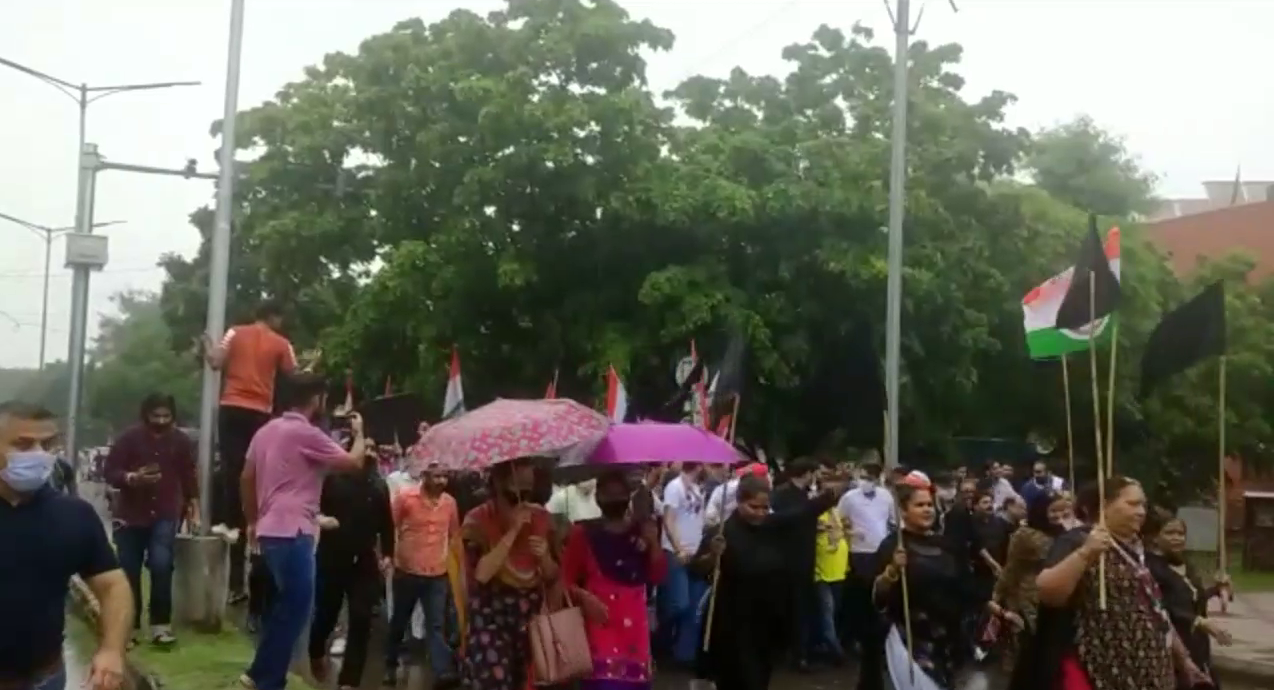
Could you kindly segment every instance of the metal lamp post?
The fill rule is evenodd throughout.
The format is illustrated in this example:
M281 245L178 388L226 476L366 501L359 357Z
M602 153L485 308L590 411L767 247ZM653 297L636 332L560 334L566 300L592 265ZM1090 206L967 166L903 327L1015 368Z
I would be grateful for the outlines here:
M40 238L45 243L40 330L39 361L38 368L43 371L46 363L46 350L48 311L51 269L51 256L53 241L61 235L74 231L74 227L53 228L29 222L0 212L0 220L6 220L25 228ZM121 224L127 221L109 221L93 224L93 230L115 225Z
M77 85L33 68L4 58L0 58L0 65L28 75L53 87L77 102L79 114L77 155L82 150L86 140L87 112L89 105L103 98L120 93L155 90L179 87L202 85L200 81L183 81L140 83L115 85L93 86L82 83Z

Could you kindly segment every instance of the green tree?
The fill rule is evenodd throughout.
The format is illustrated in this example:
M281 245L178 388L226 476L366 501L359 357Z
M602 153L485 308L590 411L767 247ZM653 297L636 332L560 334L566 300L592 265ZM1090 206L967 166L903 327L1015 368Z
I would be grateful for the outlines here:
M175 396L181 423L189 424L196 418L200 392L200 371L197 357L191 351L179 352L170 347L171 336L156 295L143 292L125 292L113 297L118 314L103 317L90 357L90 366L86 379L85 401L86 415L100 431L109 437L138 421L139 405L144 397L154 391Z
M761 77L736 68L725 80L693 76L659 99L647 87L643 51L670 49L673 36L605 1L517 0L485 17L461 10L430 26L414 19L364 41L356 54L332 53L274 100L240 115L245 146L259 155L240 172L231 263L232 308L247 309L263 296L281 297L295 308L293 340L301 347L320 345L330 371L352 368L362 388L378 391L387 378L432 400L441 398L450 348L460 348L470 404L503 396L538 396L558 366L562 394L591 401L602 391L605 367L615 365L638 402L668 394L673 366L692 338L707 357L721 356L727 332L741 331L751 346L739 434L787 452L806 452L832 443L879 444L880 412L873 390L853 388L851 353L866 338L869 350L882 351L892 60L867 29L818 28L809 41L786 48L787 74ZM1014 97L998 91L973 102L962 97L958 45L912 45L903 320L903 433L908 449L944 456L953 436L1063 435L1060 371L1028 361L1022 335L1021 296L1071 262L1090 210L1123 218L1148 196L1119 187L1123 206L1078 194L1105 188L1106 173L1066 177L1063 153L1095 152L1125 179L1145 180L1119 142L1083 123L1035 138L1003 123ZM1133 396L1140 346L1161 313L1190 294L1135 227L1124 228L1125 285L1116 389L1121 443L1132 473L1154 477L1213 433L1196 400L1208 396L1204 382L1183 376L1180 391L1143 404ZM162 303L172 342L184 350L204 322L207 242L193 261L170 259ZM1256 387L1269 356L1255 340L1235 346L1236 443L1259 439L1270 403ZM1076 447L1091 457L1092 420L1087 366L1072 365ZM1233 296L1235 325L1269 316L1268 287ZM1035 184L1018 182L1023 161L1035 174ZM207 238L207 209L192 219Z
M1153 210L1156 176L1142 168L1136 157L1128 151L1124 140L1102 129L1089 116L1080 116L1073 121L1043 130L1037 134L1030 148L1027 163L1036 183L1055 197L1081 209L1104 216L1128 217Z

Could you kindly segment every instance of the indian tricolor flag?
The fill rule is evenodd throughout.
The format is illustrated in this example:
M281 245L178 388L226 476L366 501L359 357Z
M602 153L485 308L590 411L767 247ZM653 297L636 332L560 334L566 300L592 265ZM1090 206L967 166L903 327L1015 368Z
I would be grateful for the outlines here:
M442 417L444 420L459 416L465 412L465 407L461 373L460 361L457 348L453 346L448 378L445 392Z
M1070 267L1035 288L1024 297L1022 305L1026 338L1029 354L1032 359L1045 359L1056 358L1069 353L1087 350L1091 331L1094 340L1100 338L1105 332L1113 316L1100 319L1077 330L1060 329L1055 326L1058 310L1071 284L1074 267ZM1113 274L1120 277L1120 230L1116 227L1109 231L1103 248Z

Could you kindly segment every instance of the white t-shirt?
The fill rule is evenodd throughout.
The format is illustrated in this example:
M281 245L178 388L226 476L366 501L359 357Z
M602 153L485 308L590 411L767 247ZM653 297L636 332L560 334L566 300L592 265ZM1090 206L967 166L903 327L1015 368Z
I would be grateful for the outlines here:
M678 545L684 550L697 551L702 540L705 523L705 503L702 487L687 480L683 475L675 478L664 488L663 507L665 513L672 511L670 523L678 538ZM662 539L663 549L673 551L673 545L666 529Z
M870 497L860 486L849 491L839 500L838 511L843 518L852 525L851 553L875 553L889 532L890 525L895 519L894 498L889 490L879 487L875 488Z
M576 485L569 485L565 487L555 487L552 495L545 508L552 514L564 516L572 523L580 521L596 519L601 517L601 511L596 501L595 492L582 493Z
M704 512L704 525L713 526L719 524L725 516L729 516L737 505L737 492L740 479L734 478L715 488L707 501Z
M994 482L992 489L992 498L993 504L997 509L1004 504L1004 500L1011 497L1019 501L1022 499L1007 478L1001 477Z

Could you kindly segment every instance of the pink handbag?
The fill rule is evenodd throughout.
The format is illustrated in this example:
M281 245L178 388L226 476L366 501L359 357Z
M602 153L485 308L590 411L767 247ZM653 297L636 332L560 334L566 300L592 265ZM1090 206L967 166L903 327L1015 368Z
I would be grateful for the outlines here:
M531 619L529 626L529 642L534 671L535 685L549 685L569 682L588 677L594 669L582 609L571 602L569 592L565 592L566 605L557 611L549 612L547 592L543 596L542 611Z

